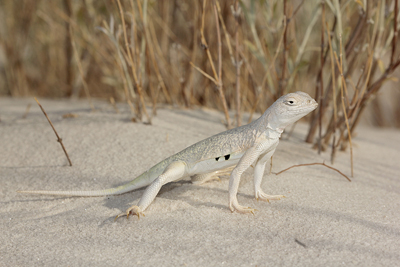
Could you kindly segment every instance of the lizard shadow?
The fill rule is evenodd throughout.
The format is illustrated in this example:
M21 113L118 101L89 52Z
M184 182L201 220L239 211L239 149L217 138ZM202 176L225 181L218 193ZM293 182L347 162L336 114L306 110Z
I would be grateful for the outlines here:
M221 199L225 199L228 194L228 190L223 189L216 187L207 187L204 185L195 185L190 182L192 181L185 180L180 181L168 183L162 187L156 198L161 198L171 200L179 200L183 201L192 206L214 207L220 209L225 209L230 212L228 206L228 202L225 204L219 204L215 202L211 201L203 201L196 199L192 196L188 196L187 192L195 190L203 190L212 191L207 194L214 195L220 195ZM131 206L138 202L143 194L145 188L141 188L121 195L115 196L110 196L106 198L103 204L106 207L110 209L119 209L121 214L122 213ZM239 197L248 199L252 199L255 197L252 195L242 193L238 193ZM104 223L108 222L112 220L113 222L115 217L105 219ZM173 191L178 191L171 194L168 193ZM152 205L156 205L156 203L152 203Z

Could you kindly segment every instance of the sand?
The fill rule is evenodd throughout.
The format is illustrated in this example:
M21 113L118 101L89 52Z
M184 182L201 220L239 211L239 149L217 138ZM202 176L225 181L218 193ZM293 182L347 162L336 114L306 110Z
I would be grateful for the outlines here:
M337 173L322 166L303 167L292 169L280 175L264 175L263 190L268 194L284 194L287 198L269 203L254 200L253 193L252 169L242 176L238 197L239 203L258 209L254 216L232 213L228 209L228 177L202 185L193 185L188 180L166 185L147 210L145 218L122 218L114 222L114 217L139 200L144 189L118 196L85 198L81 197L73 198L16 194L17 190L38 189L81 190L113 187L129 181L162 159L204 138L225 130L220 121L224 118L219 112L203 109L186 110L160 108L152 126L130 122L126 105L119 104L122 114L117 114L108 103L96 101L97 112L91 112L86 101L41 100L68 150L74 166L70 167L48 123L33 99L19 99L1 98L0 103L0 228L0 266L7 266L340 266L399 266L400 260L400 130L359 127L354 140L354 177L351 183ZM295 164L329 161L329 152L320 155L303 141L308 126L299 123L289 140L284 136L274 156L272 172L276 172ZM334 166L350 176L349 153L339 152ZM28 116L22 119L27 103L33 103ZM77 114L77 118L62 118L65 113Z

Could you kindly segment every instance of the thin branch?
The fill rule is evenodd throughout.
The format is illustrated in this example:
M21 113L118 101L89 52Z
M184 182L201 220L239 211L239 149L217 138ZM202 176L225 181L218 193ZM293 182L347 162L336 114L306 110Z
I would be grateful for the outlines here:
M128 42L126 30L124 13L121 5L120 0L117 0L117 4L119 9L121 18L123 31L126 49L127 51L130 63L132 74L134 78L137 90L142 107L145 114L149 123L151 124L151 119L147 111L144 101L141 85L138 78L136 73L136 69L129 45L129 42Z
M191 66L201 73L202 74L209 79L216 85L217 85L217 81L212 77L201 69L195 65L194 66L193 62L190 62Z
M218 49L218 81L219 89L221 89L223 84L222 83L222 47L220 30L218 14L217 6L216 5L216 0L215 0L213 5L214 9L215 20L216 24L217 37Z
M297 7L293 13L290 19L290 20L294 18L296 14L299 10L300 8L303 4L305 0L302 0L302 1Z
M75 56L77 63L78 68L81 78L84 90L87 98L90 106L93 112L95 109L92 103L91 97L90 95L88 86L85 79L82 66L78 53L75 42L74 37L72 30L72 28L70 25L69 29L69 33L71 37L71 41L73 48Z
M204 0L203 3L203 4L202 23L200 32L201 34L201 42L203 47L206 51L214 76L216 80L218 80L218 76L215 69L213 61L211 55L210 51L209 51L207 42L204 36L204 24L205 14L206 4L206 0Z
M240 81L240 73L241 63L239 60L239 27L240 11L241 11L239 7L238 0L236 0L235 3L235 9L234 13L235 23L235 41L236 49L235 58L236 78L236 107L237 127L241 126L241 115L240 106L241 102Z
M320 60L321 64L320 68L320 73L319 94L319 102L320 106L324 105L323 101L324 87L323 77L324 57L324 45L325 47L324 40L324 36L325 32L324 28L325 24L325 2L321 0L321 6L322 10L321 19L322 24L321 31L321 45ZM322 131L322 110L320 107L319 111L319 130L318 147L318 151L319 155L321 153Z
M287 52L288 48L287 43L287 26L286 26L284 31L283 40L284 45L283 46L283 61L282 65L281 78L279 84L279 89L277 94L279 94L275 96L276 99L283 95L285 90L286 84L286 78L285 74L287 62ZM287 4L287 0L283 0L283 15L286 20L287 16L287 12L286 14ZM289 24L289 22L286 23Z
M336 139L336 135L337 119L337 115L336 94L336 81L335 76L336 78L335 72L334 59L332 46L331 39L331 34L330 34L328 25L326 25L330 55L331 67L332 90L332 96L333 102L332 100L333 106L333 138L332 143L331 160L331 164L333 164L336 150L336 145L335 147ZM320 116L322 115L321 113Z
M350 183L351 181L351 179L346 175L342 173L342 172L335 168L328 165L327 166L324 162L322 163L314 163L302 164L294 165L283 170L277 173L273 173L277 175L278 175L290 169L297 167L307 166L316 165L321 165L333 170L337 172L347 179Z
M285 16L283 19L283 30L274 56L269 66L269 67L265 73L261 86L261 88L264 88L269 73L272 68L275 67L275 62L279 53L281 45L282 45L284 37L286 31L287 23L286 24L287 20ZM261 95L263 94L259 94L255 102L251 111L250 112L248 123L250 123L252 120L253 115L261 98Z
M221 10L220 5L218 1L216 1L217 8L219 17L224 34L225 35L226 43L231 60L234 65L235 60L233 56L232 48L230 40L230 37L228 33L224 22L223 17L221 13ZM233 14L234 12L232 5L231 7Z
M65 154L68 160L70 166L72 166L72 163L66 150L63 143L62 144L62 140L59 136L56 130L48 116L44 109L39 102L35 96L34 98L35 100L41 109L43 113L47 119L53 130L57 138L57 142L59 142L60 143Z
M343 57L342 50L342 35L340 35L340 62L339 62L335 51L335 54L336 62L339 69L340 74L341 78L341 96L343 112L347 129L350 146L350 150L351 170L351 175L353 178L353 152L351 138L351 133L346 109L344 101L344 88L346 87L346 83L343 72L343 62L342 55Z
M226 118L227 128L230 128L231 124L225 97L224 93L222 89L223 88L222 77L222 47L220 29L219 23L218 12L217 8L216 1L213 2L216 25L217 34L218 50L218 75L217 86L220 96Z
M393 34L392 45L392 49L391 56L390 65L393 65L394 61L395 54L396 50L398 33L397 25L398 11L399 13L398 4L398 0L395 0L394 14L393 27Z

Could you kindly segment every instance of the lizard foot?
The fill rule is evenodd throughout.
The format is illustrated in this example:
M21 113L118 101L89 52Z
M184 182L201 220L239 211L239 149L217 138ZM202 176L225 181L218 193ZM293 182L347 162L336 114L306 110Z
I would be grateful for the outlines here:
M116 221L119 217L126 216L127 216L127 220L129 218L130 214L135 215L137 215L138 218L140 218L140 216L145 216L140 207L134 205L127 209L125 213L120 213L122 214L117 215L114 221Z
M254 209L250 208L252 207L245 207L238 204L237 201L232 201L229 206L230 206L231 213L232 212L236 211L243 214L248 213L250 213L254 215L254 212L258 210Z
M261 200L264 201L269 202L269 200L280 200L281 198L285 198L285 196L283 195L268 195L264 193L264 192L260 190L260 191L257 192L256 197L257 200Z

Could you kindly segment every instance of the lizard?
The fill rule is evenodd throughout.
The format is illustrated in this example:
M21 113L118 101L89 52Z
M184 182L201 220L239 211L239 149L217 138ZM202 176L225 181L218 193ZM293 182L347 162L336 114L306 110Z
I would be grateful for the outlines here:
M116 219L122 216L136 215L137 217L144 216L144 212L156 197L162 186L170 182L178 181L187 177L191 177L193 183L203 183L231 171L229 183L229 208L232 212L236 211L240 213L254 213L254 209L242 206L238 203L237 194L242 173L252 166L254 167L254 189L256 199L265 201L282 199L283 195L266 195L261 188L261 184L266 164L275 152L280 137L285 127L295 122L317 108L318 103L306 93L299 91L294 93L290 93L280 97L257 119L248 124L219 133L196 143L165 159L126 184L114 188L92 191L16 191L20 193L71 196L103 196L123 194L147 186L137 205L130 206L125 213L117 215Z

